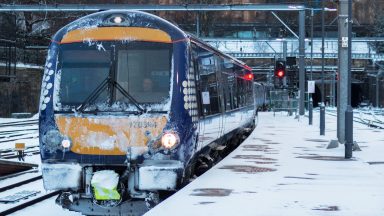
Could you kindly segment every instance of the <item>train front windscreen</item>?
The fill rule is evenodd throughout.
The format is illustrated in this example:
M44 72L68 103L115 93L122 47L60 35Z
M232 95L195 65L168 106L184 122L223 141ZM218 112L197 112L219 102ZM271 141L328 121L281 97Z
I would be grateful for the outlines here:
M131 111L143 106L154 111L169 111L167 106L170 96L171 61L172 55L171 45L163 43L141 42L112 43L110 42L93 42L91 43L81 43L65 44L61 46L61 50L59 56L59 77L58 82L59 90L57 94L58 99L56 108L60 111L71 109L81 106L85 106L85 111Z

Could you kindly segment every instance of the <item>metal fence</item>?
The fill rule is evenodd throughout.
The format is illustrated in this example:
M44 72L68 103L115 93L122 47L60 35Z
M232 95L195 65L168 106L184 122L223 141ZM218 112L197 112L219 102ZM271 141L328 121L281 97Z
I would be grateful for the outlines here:
M289 115L292 115L294 112L296 116L297 115L298 109L298 100L299 100L297 92L288 91L287 89L281 89L283 90L278 90L270 91L270 105L274 113L280 111L287 111Z

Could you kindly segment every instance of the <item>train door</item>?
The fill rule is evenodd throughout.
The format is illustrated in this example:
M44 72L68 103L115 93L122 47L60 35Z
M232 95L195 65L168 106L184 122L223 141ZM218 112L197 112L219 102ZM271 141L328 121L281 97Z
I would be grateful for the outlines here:
M215 141L219 138L222 128L223 124L222 119L222 112L219 85L218 86L216 56L212 51L207 50L197 46L197 58L198 72L196 77L198 85L197 94L199 95L200 103L200 107L199 111L201 116L199 125L202 130L199 139L201 142L201 148Z
M224 112L223 117L223 134L226 134L232 131L236 126L236 121L234 112L235 106L234 102L235 88L235 76L233 73L233 63L229 61L223 60L222 65L221 81L222 85L223 97L223 108Z
M225 129L226 123L225 125L226 118L225 114L227 109L226 108L226 100L228 96L227 93L228 92L226 88L228 88L227 80L226 75L227 74L223 73L224 67L224 59L221 57L216 55L216 74L218 93L218 98L219 108L221 112L221 114L219 126L219 135L217 136L222 137L225 133Z

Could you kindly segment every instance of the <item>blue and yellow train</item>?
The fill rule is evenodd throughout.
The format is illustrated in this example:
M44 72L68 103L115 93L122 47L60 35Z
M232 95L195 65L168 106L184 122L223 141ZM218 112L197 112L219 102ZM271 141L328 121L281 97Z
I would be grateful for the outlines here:
M253 76L251 69L242 62L222 53L163 19L147 13L136 11L114 11L100 12L86 16L67 25L56 33L49 48L42 85L39 126L43 178L45 188L49 190L62 190L56 202L68 209L92 215L119 214L145 212L148 206L158 202L159 196L168 191L175 191L189 180L191 175L203 172L213 161L238 144L241 137L253 130L257 113Z

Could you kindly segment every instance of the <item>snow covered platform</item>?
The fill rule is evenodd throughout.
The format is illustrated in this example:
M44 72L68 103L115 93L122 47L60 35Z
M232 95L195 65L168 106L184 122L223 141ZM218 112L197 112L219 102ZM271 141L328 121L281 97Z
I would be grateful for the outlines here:
M379 216L384 214L384 131L354 123L354 140L358 142L362 151L354 152L351 160L344 159L344 145L331 149L326 149L331 139L336 139L336 117L326 114L326 129L325 136L319 136L318 113L314 113L314 125L308 126L308 118L303 118L299 120L284 114L277 114L274 118L272 113L259 113L259 124L253 133L236 150L210 170L147 213L146 216L191 215L207 215L211 216L236 215L359 215Z

